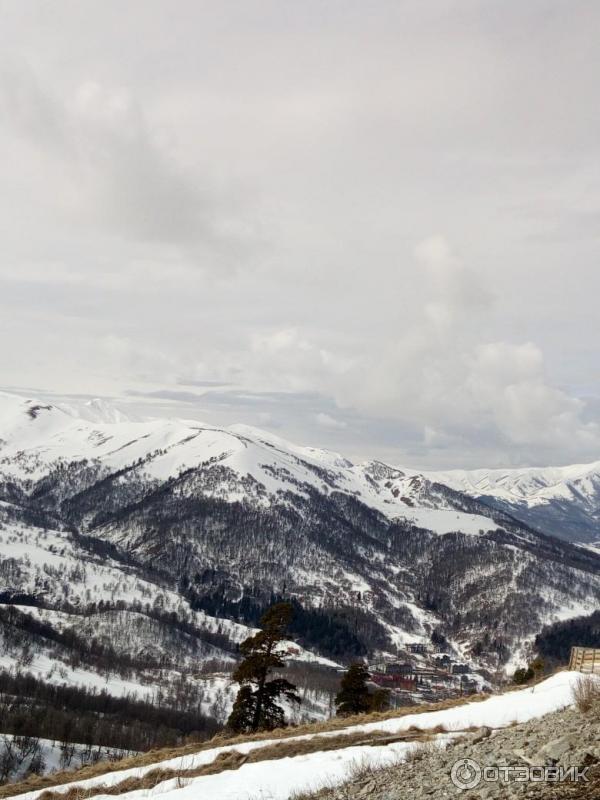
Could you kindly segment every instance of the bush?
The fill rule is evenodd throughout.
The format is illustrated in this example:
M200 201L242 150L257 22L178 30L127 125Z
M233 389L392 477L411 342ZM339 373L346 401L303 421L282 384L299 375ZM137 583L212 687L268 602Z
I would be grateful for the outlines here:
M600 712L600 678L590 674L579 677L573 689L573 697L577 708L580 712L585 713L592 711Z
M516 670L513 676L513 683L517 685L522 685L527 683L533 679L535 674L531 666L526 669L524 668L520 668Z

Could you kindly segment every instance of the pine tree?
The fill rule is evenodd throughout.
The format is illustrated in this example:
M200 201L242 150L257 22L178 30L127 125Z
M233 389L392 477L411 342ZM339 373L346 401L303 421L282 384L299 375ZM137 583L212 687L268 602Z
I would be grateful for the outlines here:
M233 673L233 680L240 683L240 688L228 722L228 727L234 732L245 732L261 730L269 730L285 725L284 711L277 702L282 695L292 702L300 702L295 686L284 678L269 678L274 669L284 669L285 663L277 649L278 644L285 638L285 632L291 620L293 611L290 603L277 603L266 611L260 621L261 629L257 634L246 639L239 647L244 659Z
M247 685L242 685L239 690L227 723L228 727L233 731L238 732L245 732L252 729L254 703L253 699L251 686Z
M369 674L365 666L359 662L355 662L348 668L341 681L340 690L336 697L335 701L337 708L337 714L340 716L348 716L356 714L364 713L372 709L367 682Z

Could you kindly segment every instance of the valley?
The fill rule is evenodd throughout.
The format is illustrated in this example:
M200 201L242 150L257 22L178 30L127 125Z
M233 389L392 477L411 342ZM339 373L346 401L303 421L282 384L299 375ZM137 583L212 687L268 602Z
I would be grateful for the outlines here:
M420 472L375 461L355 464L337 453L293 445L277 436L239 425L224 429L181 420L130 421L114 409L96 405L76 411L0 393L0 684L13 682L34 707L48 686L85 692L76 702L93 707L89 697L110 698L120 723L106 728L90 717L92 746L128 753L212 736L227 721L237 689L230 676L239 659L238 644L254 631L265 608L281 598L293 603L294 617L285 651L286 671L298 687L303 704L285 709L291 723L325 720L332 715L341 670L356 658L369 661L374 682L391 689L394 704L427 702L497 685L535 655L534 639L546 625L591 614L600 604L600 556L585 544L598 538L594 519L595 467L546 471L546 479ZM569 500L586 519L579 542L572 543L572 529L555 536L567 491L556 487L569 481ZM3 733L12 737L24 731L8 701ZM393 686L399 664L415 683L412 688ZM538 525L540 506L554 519L549 531ZM46 739L60 741L56 721L43 728ZM62 737L82 741L83 729ZM436 656L448 659L443 670L436 667ZM452 678L454 665L466 678ZM25 688L24 675L38 682Z

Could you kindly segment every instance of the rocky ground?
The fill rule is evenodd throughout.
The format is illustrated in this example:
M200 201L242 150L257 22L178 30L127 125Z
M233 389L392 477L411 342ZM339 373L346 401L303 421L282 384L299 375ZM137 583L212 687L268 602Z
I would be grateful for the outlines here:
M459 797L463 800L494 800L498 798L523 798L545 800L600 800L600 708L586 713L571 709L502 730L479 729L453 741L446 750L428 748L399 766L375 772L358 773L350 783L334 789L325 790L310 797L319 800L435 800ZM458 788L451 780L452 766L464 759L471 759L481 767L526 767L530 766L587 767L588 782L510 781L481 781L473 788ZM477 775L469 768L458 771L458 778L466 780Z

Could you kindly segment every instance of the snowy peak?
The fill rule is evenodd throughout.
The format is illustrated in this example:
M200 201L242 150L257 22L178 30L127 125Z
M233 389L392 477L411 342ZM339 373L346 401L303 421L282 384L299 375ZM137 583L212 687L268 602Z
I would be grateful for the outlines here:
M571 541L588 543L600 541L600 460L589 464L560 467L463 471L459 470L428 474L429 477L476 498L491 502L533 526L552 534Z
M56 406L31 399L27 399L4 393L0 393L0 441L6 443L13 443L24 448L36 447L40 445L57 431L62 429L69 424L69 416Z
M283 493L305 496L310 491L325 495L339 492L355 498L389 519L401 519L440 534L456 531L472 534L495 529L497 525L486 508L475 508L476 513L465 513L462 504L456 504L450 495L434 489L430 481L415 471L404 471L376 461L355 465L340 454L317 448L298 446L276 435L243 425L220 428L190 421L159 419L137 422L126 419L115 409L102 401L92 401L76 412L4 395L0 401L5 412L0 430L3 446L0 452L0 473L13 478L42 477L61 463L94 462L105 476L124 470L139 473L156 482L168 481L190 470L211 471L220 476L203 489L206 495L232 501L245 500L261 507L268 507Z
M134 421L132 417L126 414L110 403L105 400L99 398L95 398L87 401L78 407L63 405L59 406L72 416L78 418L94 423L109 424L116 424Z
M78 407L53 405L0 392L0 473L16 478L41 477L59 463L92 461L107 475L120 470L135 470L158 482L172 479L189 470L213 470L219 464L221 477L207 492L222 499L247 500L266 507L282 493L302 494L340 492L356 498L389 519L402 519L440 534L459 530L470 534L496 529L497 512L504 512L537 529L574 542L589 543L600 541L600 463L562 467L433 472L424 472L393 466L374 460L355 465L341 454L317 448L296 445L275 434L240 424L222 428L193 421L172 419L133 420L102 399L91 400Z
M479 640L491 619L497 619L503 636L486 645L490 663L505 657L512 645L538 632L545 622L577 613L600 599L600 561L594 553L538 535L520 521L512 506L451 487L442 477L371 461L356 465L338 453L293 444L280 437L238 424L225 429L188 420L122 420L97 403L91 409L103 418L92 420L43 403L2 395L0 401L0 500L8 504L3 513L23 526L23 538L35 528L73 532L74 542L106 557L107 550L117 561L135 565L149 580L166 581L172 590L206 613L239 619L242 601L248 614L263 607L275 595L293 597L319 615L336 608L342 616L333 639L342 656L402 645L408 641L426 641L435 629L454 639L457 652ZM24 562L10 589L17 594L47 582L43 574L29 575ZM320 616L315 622L316 630L328 630ZM532 593L536 596L537 613L530 612Z
M432 477L457 489L476 495L494 496L511 501L523 502L532 505L549 502L554 499L580 497L592 496L597 492L600 479L600 461L589 464L560 467L486 470L482 469L470 471L453 470L439 473L431 473Z
M3 392L0 392L0 425L3 431L24 422L24 418L28 418L34 421L42 411L52 411L54 407L50 405L41 403L32 399L27 399L14 395Z
M93 423L106 424L118 424L132 421L130 417L105 400L98 398L87 401L77 406L64 403L55 404L2 392L0 392L0 429L4 434L9 433L11 429L20 430L27 418L34 421L39 420L40 427L47 426L51 418L56 426L68 426L71 419L78 419Z

